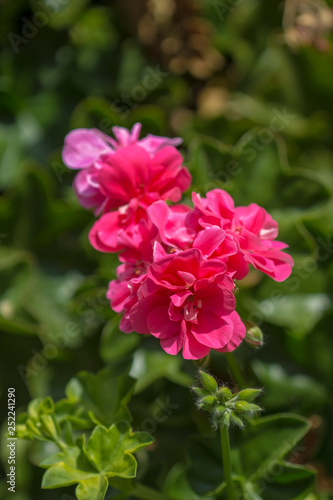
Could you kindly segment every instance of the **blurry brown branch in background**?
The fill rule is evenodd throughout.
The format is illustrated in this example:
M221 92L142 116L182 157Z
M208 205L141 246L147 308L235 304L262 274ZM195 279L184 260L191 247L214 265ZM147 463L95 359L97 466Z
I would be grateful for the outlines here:
M327 52L330 48L330 44L327 38L333 29L333 10L322 0L286 0L285 5L283 20L284 37L286 42L292 50L296 51L300 46L311 46L322 52Z

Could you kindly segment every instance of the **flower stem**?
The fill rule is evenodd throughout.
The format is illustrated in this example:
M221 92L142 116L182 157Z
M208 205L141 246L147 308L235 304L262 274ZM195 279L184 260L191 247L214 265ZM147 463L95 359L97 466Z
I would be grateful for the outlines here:
M233 487L232 474L231 463L230 446L229 433L228 426L224 425L221 422L220 427L220 431L221 443L223 466L224 476L226 483L226 491L228 500L236 500L234 486Z
M171 500L163 494L153 489L143 485L139 483L137 483L135 489L130 493L135 497L144 500Z
M238 364L235 358L233 353L229 352L230 353L224 353L226 357L229 367L231 373L234 380L239 387L240 388L245 387L246 385L244 378L241 372Z

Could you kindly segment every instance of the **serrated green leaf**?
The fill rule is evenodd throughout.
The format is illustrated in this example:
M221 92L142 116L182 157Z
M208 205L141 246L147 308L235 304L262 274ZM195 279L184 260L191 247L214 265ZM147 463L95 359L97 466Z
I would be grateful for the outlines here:
M100 472L104 472L108 477L115 476L126 478L135 477L136 471L136 462L133 456L130 454L152 443L153 439L150 435L144 432L132 432L130 426L125 422L120 422L113 425L108 429L101 427L96 427L91 435L85 448L86 454L90 460Z
M43 477L42 484L42 488L51 489L73 485L79 482L96 476L96 472L92 472L84 471L77 469L73 469L62 463L63 464L58 464L51 467L46 471Z
M112 425L109 429L101 426L96 427L89 438L86 446L84 436L77 440L77 446L67 448L63 451L45 459L40 463L40 467L47 467L42 483L42 488L51 489L72 485L79 483L76 491L78 500L103 500L107 490L109 477L126 478L132 478L136 476L137 463L132 453L152 443L153 439L146 432L133 432L127 422L123 421Z
M52 455L50 455L37 464L39 465L38 466L42 468L48 468L54 465L56 465L62 462L63 460L63 452L59 452Z
M94 477L97 473L97 471L87 459L81 449L77 447L71 447L73 448L68 448L63 452L53 456L50 461L53 465L47 469L43 477L42 483L42 487L47 489L50 488L54 488L66 486L78 483L80 481Z
M78 500L103 500L106 494L108 487L108 482L105 476L100 475L85 480L80 482L75 491Z
M69 382L66 388L66 394L70 402L82 408L82 414L80 418L92 418L95 423L107 426L118 420L130 420L131 418L127 405L130 400L134 390L135 380L127 374L116 377L112 367L99 371L96 375L88 372L81 372Z

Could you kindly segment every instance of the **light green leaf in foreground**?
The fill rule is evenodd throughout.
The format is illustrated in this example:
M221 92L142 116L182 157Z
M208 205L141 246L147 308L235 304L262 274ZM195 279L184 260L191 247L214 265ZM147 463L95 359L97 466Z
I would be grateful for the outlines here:
M83 439L78 441L82 446L67 447L64 451L44 461L40 465L48 468L43 477L42 487L48 489L68 486L78 483L76 491L78 500L103 500L108 489L108 477L132 478L136 476L137 463L132 453L152 443L153 439L150 435L144 432L133 432L127 422L121 421L108 428L96 425L85 446Z

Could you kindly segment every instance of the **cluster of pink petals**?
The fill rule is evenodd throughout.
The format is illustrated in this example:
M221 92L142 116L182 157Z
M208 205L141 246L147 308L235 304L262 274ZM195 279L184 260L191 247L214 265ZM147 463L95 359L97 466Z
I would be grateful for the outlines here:
M181 351L184 359L199 359L206 356L212 348L220 352L232 351L240 344L245 335L245 327L236 311L235 280L241 280L249 273L249 264L278 281L283 281L290 275L293 259L283 251L288 246L276 240L278 233L278 225L264 209L255 204L236 208L230 195L221 189L212 190L203 197L193 192L193 208L180 204L168 205L166 201L178 202L183 192L190 186L191 176L184 166L182 157L174 146L182 140L151 136L139 140L140 124L135 124L131 131L117 127L113 129L115 140L96 130L76 129L67 136L62 158L68 167L81 170L74 179L74 188L82 205L102 214L92 227L89 236L92 246L102 252L119 252L120 265L117 269L117 279L110 282L107 296L114 311L122 314L120 329L127 333L134 331L155 336L167 353L175 355Z
M145 154L145 164L165 146L178 146L182 141L179 137L171 139L152 135L139 139L142 124L136 123L130 131L122 127L113 127L114 138L107 135L96 129L75 129L66 136L62 156L64 164L69 168L79 170L74 180L74 190L82 206L88 209L94 208L97 214L115 207L118 201L118 207L130 201L130 196L119 196L116 203L112 198L114 191L111 185L115 180L118 184L116 191L127 188L134 165L126 175L128 163L138 151ZM129 195L138 190L140 186L134 184L140 181L141 177L145 178L147 166L142 168L136 177L135 182L131 183ZM186 183L185 178L190 182L185 188L189 187L191 178L185 168L182 173L178 172L180 185L177 190L182 189L182 184ZM150 189L162 190L165 197L168 186L167 187L167 174L162 186L151 184ZM169 158L160 158L160 161L172 161L172 152L177 154L176 163L180 156L176 149L172 147L169 151ZM136 148L127 154L127 162L123 154L130 145ZM158 174L158 169L164 167L156 161L155 166L155 173ZM107 187L103 184L107 177ZM119 178L117 172L120 167ZM174 198L178 198L174 192Z

